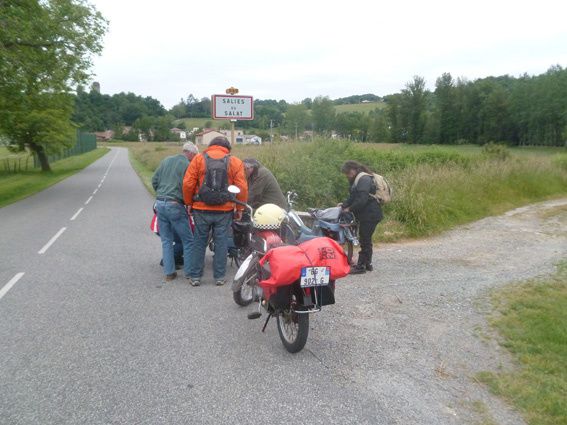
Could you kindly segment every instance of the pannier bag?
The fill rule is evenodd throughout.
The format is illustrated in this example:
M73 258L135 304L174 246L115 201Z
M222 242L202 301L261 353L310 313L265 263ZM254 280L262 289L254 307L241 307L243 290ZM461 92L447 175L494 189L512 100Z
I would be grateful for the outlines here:
M342 248L336 241L326 237L320 237L302 243L297 246L284 246L275 248L268 251L265 256L260 259L260 265L263 266L268 262L271 274L268 278L260 281L260 285L264 292L265 297L269 299L272 295L276 293L278 287L287 286L292 284L300 278L302 267L330 267L331 272L329 277L331 281L347 276L349 274L350 268L347 257Z

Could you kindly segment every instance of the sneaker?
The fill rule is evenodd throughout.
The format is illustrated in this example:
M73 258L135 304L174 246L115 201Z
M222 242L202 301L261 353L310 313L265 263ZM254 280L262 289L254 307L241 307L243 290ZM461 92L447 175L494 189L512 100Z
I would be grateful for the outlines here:
M177 276L177 274L175 271L174 273L166 275L165 278L166 281L170 281L174 280Z
M216 282L216 286L221 286L225 285L226 281L225 279L218 279Z
M371 264L367 264L366 267L366 271L371 272L373 271L373 265Z
M366 267L362 265L358 265L354 266L351 266L350 273L348 274L362 274L366 273Z
M201 285L201 284L200 280L195 278L187 277L188 280L190 285L196 287Z

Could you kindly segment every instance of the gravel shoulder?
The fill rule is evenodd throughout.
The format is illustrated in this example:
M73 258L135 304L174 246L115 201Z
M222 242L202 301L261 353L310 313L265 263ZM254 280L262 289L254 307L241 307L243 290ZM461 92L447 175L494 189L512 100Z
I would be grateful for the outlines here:
M315 318L308 348L346 385L361 388L389 413L389 422L403 424L447 424L478 423L523 424L521 417L504 403L493 396L473 378L477 372L511 366L507 352L499 346L487 325L485 313L490 311L489 295L492 288L552 272L555 264L567 256L567 198L532 205L510 211L501 216L487 218L427 240L385 245L378 248L375 259L375 272L350 278L338 284L336 305Z

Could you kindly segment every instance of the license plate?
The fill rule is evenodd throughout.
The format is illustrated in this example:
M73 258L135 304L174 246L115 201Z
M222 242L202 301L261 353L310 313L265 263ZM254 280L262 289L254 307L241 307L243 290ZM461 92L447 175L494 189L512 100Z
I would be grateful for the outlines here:
M330 278L330 267L304 267L301 271L300 287L304 287L325 286L329 284Z

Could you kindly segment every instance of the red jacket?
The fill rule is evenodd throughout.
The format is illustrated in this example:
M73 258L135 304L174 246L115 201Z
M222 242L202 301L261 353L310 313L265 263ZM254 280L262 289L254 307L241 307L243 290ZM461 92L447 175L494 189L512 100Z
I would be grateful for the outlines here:
M183 181L183 195L185 204L191 206L194 210L223 211L232 211L236 205L232 202L228 202L222 205L209 205L202 202L193 200L194 196L198 193L205 177L206 167L206 162L202 153L194 157L186 171ZM241 192L235 197L242 202L246 202L248 197L248 188L246 176L243 163L239 158L231 155L228 167L228 184L238 186ZM218 159L222 158L229 153L228 149L217 145L207 148L205 151L211 158ZM237 205L237 209L243 210L244 207Z

